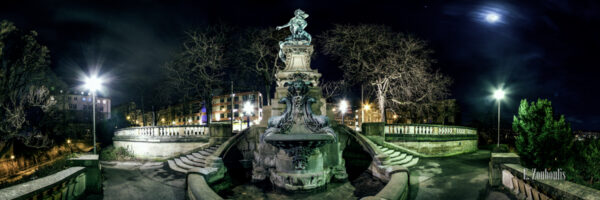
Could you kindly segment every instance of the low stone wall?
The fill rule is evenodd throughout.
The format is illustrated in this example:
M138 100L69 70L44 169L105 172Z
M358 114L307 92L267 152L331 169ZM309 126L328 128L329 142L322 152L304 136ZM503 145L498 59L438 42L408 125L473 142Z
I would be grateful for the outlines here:
M390 200L404 200L408 198L409 184L409 174L407 170L405 171L398 171L391 173L390 179L384 188L374 196L365 197L361 200L379 200L383 199Z
M477 151L477 139L473 140L465 140L443 141L390 141L389 143L403 147L418 153L417 155L424 157L438 157L449 156ZM386 140L388 139L386 136Z
M162 159L172 157L177 155L186 153L194 150L198 148L205 147L209 146L209 138L208 137L204 138L199 138L195 141L179 141L175 140L163 141L134 141L116 140L113 142L115 147L122 147L128 150L134 155L139 158L154 159Z
M363 133L372 140L375 138L384 138L382 142L378 140L373 140L387 147L390 143L396 150L396 147L422 157L438 157L451 156L459 154L473 152L477 150L477 143L478 137L476 129L468 127L430 124L374 124L365 124L368 126L378 126L376 127L366 127L363 123Z
M598 199L600 196L600 191L595 189L564 180L542 180L532 179L533 175L530 169L525 170L525 179L523 173L525 168L518 164L501 164L502 174L502 185L509 190L518 196L518 197L530 199L547 199L551 198L554 199L577 200L587 200Z
M116 131L112 141L115 147L122 147L130 151L136 158L151 159L164 159L179 155L188 153L199 148L207 147L212 144L224 142L233 135L231 128L231 124L227 123L211 123L210 126L191 125L181 126L161 126L139 127L120 129Z
M208 184L202 174L190 173L187 177L187 184L186 193L187 199L194 200L218 200L223 199L216 193L212 190Z
M494 187L501 186L505 188L517 196L518 199L539 199L543 200L550 199L584 200L589 199L598 199L600 196L600 191L592 188L588 187L564 180L546 180L534 179L532 169L527 169L520 165L519 157L514 153L492 153L492 154L489 166L489 177L490 185Z
M83 155L69 160L69 164L74 166L48 176L6 188L0 190L0 199L80 199L87 193L97 193L101 192L101 179L100 168L97 155Z

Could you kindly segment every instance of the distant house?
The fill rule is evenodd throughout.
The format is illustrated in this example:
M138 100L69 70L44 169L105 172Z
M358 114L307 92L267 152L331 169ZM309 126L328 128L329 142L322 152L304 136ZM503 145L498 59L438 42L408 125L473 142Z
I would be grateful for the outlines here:
M193 100L188 102L169 106L155 110L142 110L133 102L121 105L114 108L115 112L123 113L129 122L138 126L145 126L194 125L206 124L208 118L206 114L206 109L202 100ZM231 94L217 96L213 96L211 116L212 114L212 122L229 122L233 116L234 123L238 123L242 116L245 124L247 120L244 108L248 104L253 110L246 110L251 112L250 121L251 124L256 124L262 120L263 114L262 110L263 106L263 98L260 92L255 91L251 92L245 92L235 93L232 100Z
M54 95L53 98L57 101L57 105L60 110L64 110L73 111L77 116L77 118L84 120L88 119L91 120L93 104L91 93L83 92L69 91L65 92L61 90L58 94ZM111 100L112 99L96 95L96 115L98 120L110 119L111 115Z

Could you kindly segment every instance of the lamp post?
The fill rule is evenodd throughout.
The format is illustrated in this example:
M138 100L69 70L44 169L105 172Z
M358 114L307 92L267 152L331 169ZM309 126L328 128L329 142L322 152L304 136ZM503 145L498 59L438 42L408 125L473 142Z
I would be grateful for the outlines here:
M246 103L245 101L244 107L243 109L247 116L248 121L247 122L248 124L247 125L248 129L250 125L250 116L251 116L254 109L254 105L249 101L247 101Z
M342 119L341 122L343 126L344 124L344 115L346 111L347 113L348 107L348 102L345 100L341 100L343 101L340 101L339 105L339 109L342 115Z
M85 83L84 87L92 92L92 108L93 128L93 146L94 154L96 154L97 153L96 148L96 117L95 119L96 111L96 91L100 88L102 84L102 80L96 76L94 74L93 76L84 78Z
M497 147L499 147L500 133L500 109L501 101L504 97L505 93L502 89L499 89L495 91L493 95L496 100L497 100L498 108L498 126L497 135L498 139L497 143Z

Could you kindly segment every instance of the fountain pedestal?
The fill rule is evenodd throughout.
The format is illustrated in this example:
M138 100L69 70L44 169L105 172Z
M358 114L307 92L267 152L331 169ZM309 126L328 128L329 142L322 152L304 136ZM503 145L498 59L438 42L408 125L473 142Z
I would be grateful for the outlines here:
M330 169L324 167L324 157L319 148L327 144L335 141L335 137L328 134L273 134L264 138L266 142L283 150L279 152L276 156L275 170L271 170L270 179L271 183L278 187L289 191L304 190L310 190L325 186L330 181Z

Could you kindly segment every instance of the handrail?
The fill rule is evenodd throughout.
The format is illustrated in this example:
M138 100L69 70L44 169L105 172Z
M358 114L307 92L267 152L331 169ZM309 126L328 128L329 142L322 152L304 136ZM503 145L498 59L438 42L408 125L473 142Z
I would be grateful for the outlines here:
M436 135L449 135L470 134L477 134L477 129L469 127L459 126L446 125L430 124L385 124L384 134L413 134Z
M115 136L205 136L209 134L209 127L205 125L184 125L180 126L157 126L135 127L125 128L115 131Z

